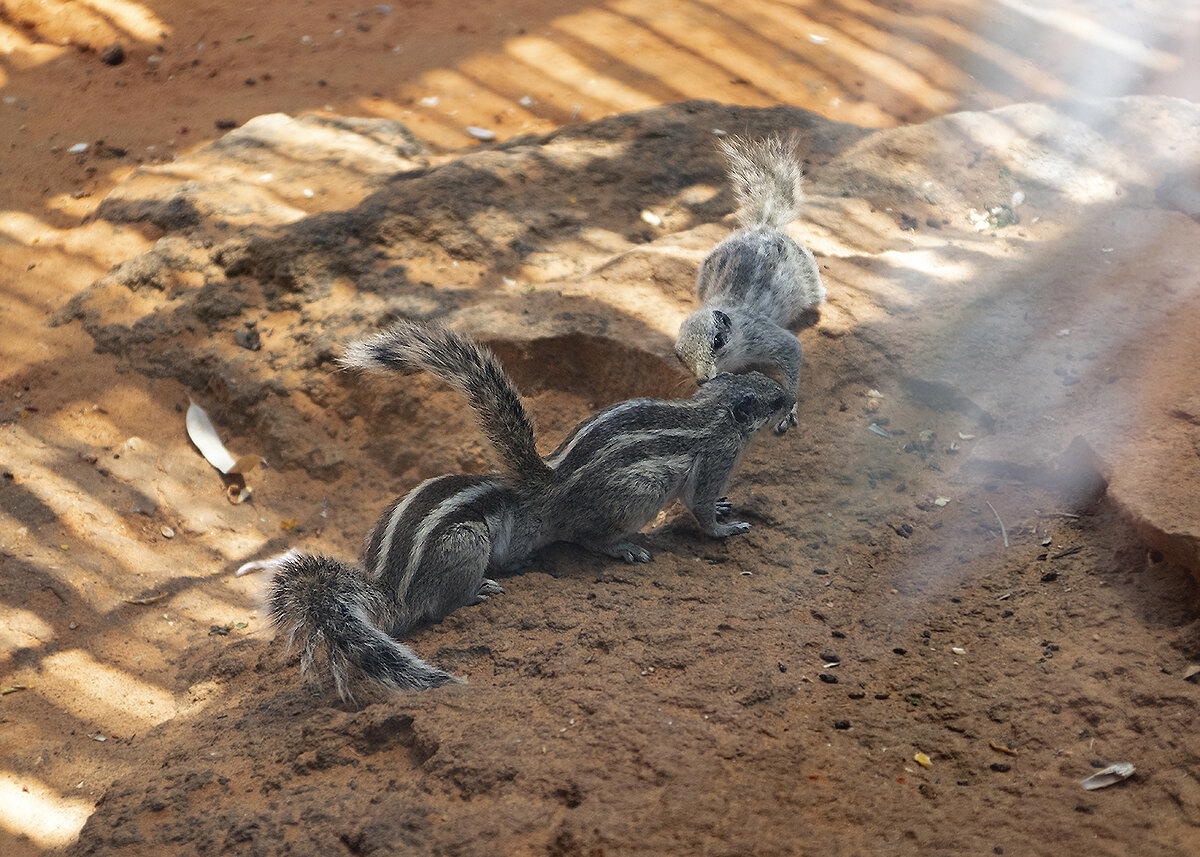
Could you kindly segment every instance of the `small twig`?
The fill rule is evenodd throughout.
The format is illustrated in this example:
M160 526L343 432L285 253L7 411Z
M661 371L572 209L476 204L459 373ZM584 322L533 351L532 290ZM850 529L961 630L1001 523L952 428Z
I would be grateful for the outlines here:
M1038 512L1038 518L1057 518L1080 519L1081 515L1062 512Z
M1059 559L1078 553L1083 550L1083 546L1075 546L1059 552L1051 556L1050 559Z
M994 506L990 502L985 500L986 505L990 508L999 524L1002 535L1004 547L1006 548L1010 547L1010 545L1007 530L1003 521Z

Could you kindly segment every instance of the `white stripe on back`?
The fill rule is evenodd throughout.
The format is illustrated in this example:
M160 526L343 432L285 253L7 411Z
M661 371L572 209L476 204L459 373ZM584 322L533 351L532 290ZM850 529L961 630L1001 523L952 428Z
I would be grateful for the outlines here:
M709 428L690 428L686 429L653 429L625 433L616 435L590 459L569 475L563 485L571 485L580 478L584 472L589 471L591 465L602 465L609 457L626 448L642 442L648 442L664 438L699 439L709 435ZM691 453L676 453L669 457L683 456L690 457Z
M486 481L467 487L445 499L426 516L414 537L404 574L398 589L398 595L402 600L405 596L413 575L423 559L426 543L439 524L455 511L489 492L499 488L496 482Z
M407 494L404 498L395 508L390 517L381 542L379 551L373 572L374 577L378 579L384 571L394 538L395 532L401 518L423 489L444 477L435 477L423 482Z
M589 435L609 418L623 412L640 403L636 400L631 400L615 407L608 412L597 418L590 424L576 433L561 451L551 456L547 461L548 465L553 468L558 466L584 437Z

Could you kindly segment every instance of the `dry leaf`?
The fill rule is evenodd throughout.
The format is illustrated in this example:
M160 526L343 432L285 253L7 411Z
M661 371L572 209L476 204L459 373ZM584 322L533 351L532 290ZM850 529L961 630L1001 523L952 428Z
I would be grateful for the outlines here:
M1133 775L1135 771L1134 765L1127 763L1116 763L1078 782L1085 790L1094 790L1107 787L1123 781Z
M993 750L1008 755L1014 756L1018 755L1019 752L1005 745L992 742L989 742L989 747Z
M230 473L237 465L237 461L222 443L212 422L205 410L194 402L190 402L186 415L186 429L190 439L209 463L224 474Z
M928 768L932 766L932 761L928 755L922 752L919 752L914 755L913 760L923 767Z
M11 685L0 689L0 696L7 695L28 689L28 686L22 685Z
M140 605L144 605L151 604L167 597L167 593L160 593L153 595L129 599L124 599L125 603Z

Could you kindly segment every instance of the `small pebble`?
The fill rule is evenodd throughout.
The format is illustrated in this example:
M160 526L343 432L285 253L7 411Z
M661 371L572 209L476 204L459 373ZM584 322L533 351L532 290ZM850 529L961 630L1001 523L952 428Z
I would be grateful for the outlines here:
M902 655L907 655L907 650L901 647L897 647L892 650L893 654Z
M1046 573L1041 576L1040 580L1045 583L1052 582L1058 579L1058 572L1052 571Z
M851 724L849 720L835 720L833 723L834 728L841 730L846 730L851 728Z
M989 765L990 770L997 772L1008 772L1012 769L1009 764L996 762Z
M828 570L821 568L815 568L812 573L816 575L826 575L829 573Z
M835 630L831 632L831 637L838 639L843 639L847 636L843 632Z
M175 531L171 527L167 526L163 526L160 531L164 537L169 539L175 537Z
M465 130L468 135L482 142L489 142L496 139L496 135L494 131L476 126L467 126Z
M81 142L71 146L67 149L68 153L75 154L86 152L89 148L89 144L85 142Z
M831 651L824 651L820 656L823 662L836 662L840 663L841 659L837 654Z
M233 119L217 119L214 124L217 130L230 130L237 127L237 122Z
M853 691L848 694L849 699L859 700L865 698L865 692L859 691Z
M874 695L874 699L879 700L885 700L891 697L889 693L878 693Z
M839 681L837 677L829 673L820 673L818 677L823 682L831 684L835 684Z
M104 48L100 55L101 62L110 66L116 66L122 64L126 58L126 53L124 47L119 43L114 43Z

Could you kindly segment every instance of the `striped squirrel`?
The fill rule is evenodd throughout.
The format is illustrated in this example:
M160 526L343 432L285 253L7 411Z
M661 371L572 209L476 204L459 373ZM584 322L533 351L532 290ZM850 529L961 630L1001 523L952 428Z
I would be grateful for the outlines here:
M796 425L796 402L803 356L799 341L789 329L805 312L825 300L825 292L813 254L790 238L782 229L799 215L803 202L802 169L794 154L795 138L775 135L760 141L724 137L717 143L727 161L729 179L739 204L739 228L714 248L700 265L696 290L702 305L682 323L674 349L682 362L703 382L718 373L763 369L779 373L790 396L789 411L774 427L779 435Z
M545 460L538 455L533 428L515 387L492 352L446 328L401 320L384 332L349 346L342 361L347 368L406 371L425 369L464 393L504 472L485 476L447 475L423 483L383 511L356 566L294 551L270 560L248 563L237 572L274 571L268 590L269 614L289 647L300 645L302 671L326 670L341 696L349 699L360 683L376 690L421 689L458 681L453 676L423 661L395 638L502 591L491 576L521 567L535 551L555 541L569 541L630 562L648 562L650 553L627 540L676 497L691 510L704 532L718 538L748 531L749 523L718 521L732 509L721 493L750 438L782 407L787 397L777 383L761 373L716 376L687 401L640 399L616 404L583 422Z

